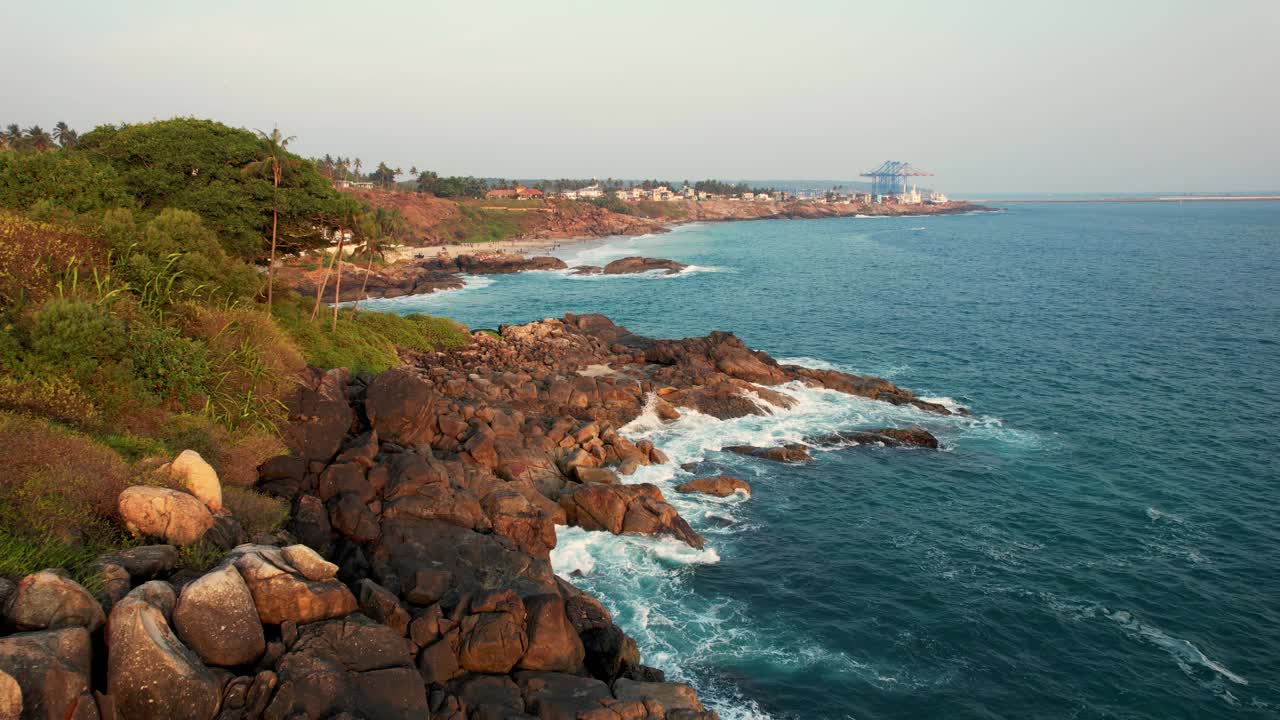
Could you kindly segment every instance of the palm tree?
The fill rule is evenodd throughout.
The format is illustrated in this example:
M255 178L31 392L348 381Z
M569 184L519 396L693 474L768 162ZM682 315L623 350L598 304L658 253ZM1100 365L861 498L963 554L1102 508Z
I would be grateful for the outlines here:
M4 132L5 139L10 147L17 148L23 137L23 133L19 125L15 123L11 123L6 128Z
M78 142L78 133L72 129L63 121L59 121L55 126L53 133L53 137L61 147L65 148L73 146Z
M362 166L362 162L359 158L355 158L353 165L354 165L355 179L358 183L360 180L360 171Z
M42 151L50 147L52 143L52 139L48 133L38 125L34 125L26 130L27 138L33 148L38 151Z
M269 134L257 129L257 134L262 144L263 160L252 163L245 168L246 172L262 172L270 169L273 181L272 226L271 245L268 269L268 286L267 291L268 311L271 311L273 300L274 268L277 246L278 208L278 190L286 168L291 168L294 162L287 154L287 145L296 138L292 136L284 137L277 127Z

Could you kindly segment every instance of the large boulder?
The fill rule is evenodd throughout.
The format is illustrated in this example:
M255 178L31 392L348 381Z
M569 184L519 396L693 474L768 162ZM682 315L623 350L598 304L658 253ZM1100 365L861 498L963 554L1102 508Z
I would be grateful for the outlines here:
M921 427L914 426L909 428L882 428L870 430L842 431L815 438L813 443L824 445L880 445L886 447L918 447L938 450L940 444L936 436Z
M23 710L23 699L21 687L15 679L8 673L0 669L0 720L19 720Z
M461 633L458 656L460 668L468 671L491 674L503 674L509 672L525 654L528 648L528 640L525 630L526 611L522 601L513 591L507 590L488 594L471 603L471 613L463 618L460 625Z
M677 492L704 494L720 497L726 497L739 492L749 496L752 492L748 483L740 479L726 475L720 475L712 477L695 479L684 483L676 487Z
M612 712L615 700L608 686L601 680L561 673L524 671L516 674L516 679L523 693L526 710L540 718L572 720L586 718L644 717L644 712L634 715L622 715Z
M318 573L314 567L310 578L286 559L285 550L267 545L242 545L231 552L230 559L243 578L251 594L261 622L265 624L279 624L290 620L300 624L344 616L354 612L358 605L356 599L347 586L332 576L322 577L328 570ZM300 556L302 551L293 551Z
M424 685L413 664L406 640L387 627L358 614L341 619L324 621L300 627L298 638L275 666L280 683L264 717L268 720L285 720L289 718L337 718L343 713L368 720L419 720L430 716Z
M565 512L568 523L589 530L602 530L617 534L671 535L698 549L704 547L704 541L665 499L656 485L642 483L624 485L602 484L579 485L561 496L560 503Z
M678 273L689 266L685 264L668 259L631 256L612 261L602 268L601 272L606 275L628 274L641 273L661 270L665 274L669 275Z
M18 583L5 611L5 618L20 630L35 630L71 627L85 627L90 633L95 631L105 622L105 615L100 604L85 588L58 571L44 570L25 577Z
M523 599L527 616L526 630L528 638L528 650L519 662L519 667L524 670L575 672L582 667L585 651L581 640L567 616L563 598L557 594L542 594Z
M189 545L201 539L214 523L213 517L203 502L189 494L167 488L147 486L134 486L125 489L118 498L118 511L128 531L137 537L158 537L171 544L181 546Z
M183 586L173 612L173 620L178 636L208 664L227 667L251 664L265 651L265 636L251 593L238 571L232 565L224 565Z
M438 601L448 607L454 606L463 594L511 588L522 596L556 591L556 578L547 559L533 556L520 550L513 541L500 535L478 533L441 520L418 520L410 518L395 519L382 522L381 552L386 553L388 569L399 578L414 578L418 570L425 569L448 572L452 583Z
M169 466L169 478L178 483L188 492L203 502L212 511L216 513L222 510L222 494L221 485L216 471L196 451L188 449L181 452Z
M140 720L211 720L218 712L222 694L222 682L219 676L204 666L197 655L184 645L171 630L167 611L175 602L172 587L159 581L153 581L138 587L113 607L107 629L108 658L107 665L107 688L120 716Z
M776 462L793 464L806 462L812 459L808 447L802 444L792 443L786 445L771 447L745 446L728 446L721 448L723 451Z
M620 701L637 701L643 703L649 715L657 717L670 717L673 713L682 712L703 713L705 709L696 696L692 688L682 683L666 682L646 682L636 681L620 677L613 685L614 696Z
M354 413L349 403L347 389L349 375L346 369L320 370L310 367L303 375L295 390L285 401L290 420L283 433L283 439L292 452L305 463L313 461L328 462L338 451L354 419Z
M48 718L79 720L98 720L99 713L91 691L91 642L89 633L83 626L16 634L0 638L0 675L8 676L17 686L18 692L10 685L0 681L0 709L20 698L23 720L44 720ZM0 714L6 720L20 716Z
M382 440L409 446L420 443L430 443L436 435L436 413L435 406L436 394L428 384L414 373L404 368L395 368L379 374L368 386L364 406L369 422Z

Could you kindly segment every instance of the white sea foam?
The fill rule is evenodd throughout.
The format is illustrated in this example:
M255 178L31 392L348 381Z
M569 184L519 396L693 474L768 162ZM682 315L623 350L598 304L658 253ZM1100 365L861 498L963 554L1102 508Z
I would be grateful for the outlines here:
M1190 666L1195 665L1205 668L1238 685L1247 685L1248 681L1207 656L1195 645L1187 640L1171 636L1157 627L1143 623L1128 612L1121 610L1109 614L1109 618L1121 625L1129 634L1154 645L1171 655L1188 676L1193 674Z
M493 277L481 275L461 275L460 278L463 282L463 287L440 290L426 294L408 295L392 298L377 298L360 301L360 306L372 310L392 312L400 312L446 304L462 293L470 292L491 286L496 281ZM343 302L343 306L350 306L353 302Z

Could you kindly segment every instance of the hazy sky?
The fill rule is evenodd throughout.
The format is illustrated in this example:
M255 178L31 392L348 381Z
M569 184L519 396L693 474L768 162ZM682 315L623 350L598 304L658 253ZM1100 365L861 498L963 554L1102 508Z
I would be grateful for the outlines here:
M7 3L0 57L0 124L68 122L82 131L100 123L195 115L253 128L282 127L305 155L338 154L455 174L515 177L850 178L886 159L906 160L937 173L936 186L955 192L1280 190L1280 0L1040 0L944 2L613 0L604 1L302 2L114 2L67 0L56 4Z

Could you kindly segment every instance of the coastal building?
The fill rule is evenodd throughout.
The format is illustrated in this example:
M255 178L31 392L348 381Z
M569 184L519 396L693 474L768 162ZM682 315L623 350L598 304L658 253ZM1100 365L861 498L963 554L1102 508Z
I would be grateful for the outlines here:
M541 199L545 196L543 191L535 188L529 188L518 184L510 188L497 188L486 191L485 196L488 199Z

